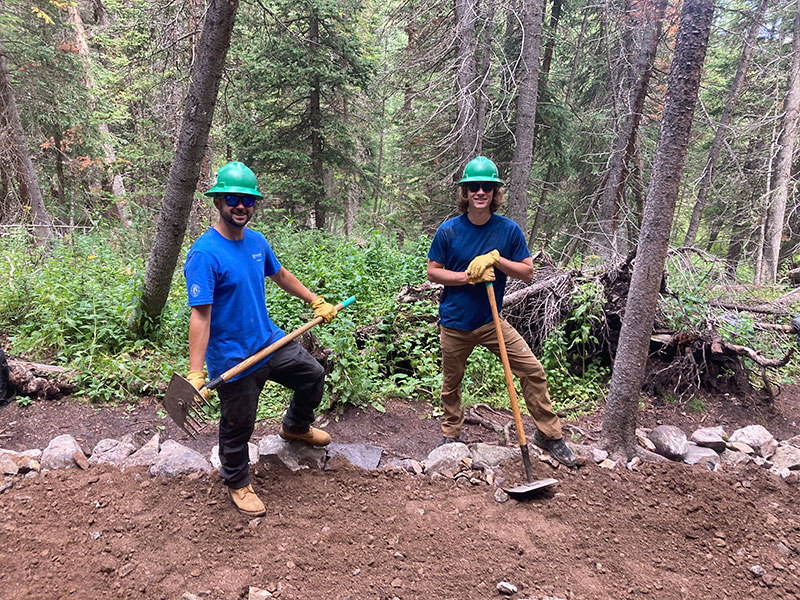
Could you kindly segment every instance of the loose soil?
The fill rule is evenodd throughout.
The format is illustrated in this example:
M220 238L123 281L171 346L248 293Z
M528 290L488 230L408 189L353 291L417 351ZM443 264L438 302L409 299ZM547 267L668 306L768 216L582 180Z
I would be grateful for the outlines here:
M47 472L36 478L16 477L0 497L0 599L105 598L177 599L187 592L209 599L246 599L250 585L271 591L280 599L421 599L452 600L498 598L497 584L505 580L520 589L512 598L616 599L623 598L797 599L800 595L800 517L796 499L800 486L752 465L715 472L673 463L643 464L637 473L620 467L610 471L589 463L571 471L535 461L535 476L558 478L559 484L528 501L497 503L494 487L381 470L367 473L335 461L331 470L291 472L255 467L254 485L269 509L266 517L250 520L235 511L217 475L152 480L143 469L122 472L106 466ZM66 399L0 407L0 447L17 450L43 448L56 435L71 433L88 452L101 439L132 434L141 444L156 432L207 453L217 439L213 425L194 441L158 414L158 402L146 399L133 407L96 408ZM392 458L424 459L440 437L437 423L427 406L397 400L388 404L386 413L352 409L320 419L337 442L376 444L384 449L382 464ZM704 414L687 413L682 407L653 401L640 416L640 425L675 424L687 430L722 423L727 430L761 422L780 440L800 433L800 387L789 386L771 409L754 401L727 397L705 399ZM587 442L599 432L601 412L568 424L567 431ZM473 424L464 428L465 441L497 442L494 432ZM520 462L504 465L502 475L510 485L525 482ZM276 423L260 425L253 438L276 432ZM761 578L749 571L755 564L764 570Z

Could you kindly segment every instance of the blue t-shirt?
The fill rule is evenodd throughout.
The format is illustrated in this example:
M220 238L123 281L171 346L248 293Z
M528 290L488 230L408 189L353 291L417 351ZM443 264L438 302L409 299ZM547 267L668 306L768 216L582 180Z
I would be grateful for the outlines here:
M240 362L284 336L283 332L270 320L265 301L265 278L276 274L281 266L274 253L262 234L245 228L243 240L229 240L212 227L195 242L188 253L184 269L190 306L212 305L209 341L205 358L210 380L215 378ZM270 356L231 380L237 379L255 370L269 360Z
M437 230L428 254L429 259L443 265L445 269L459 272L464 271L475 257L497 249L503 258L517 262L531 256L521 229L517 224L508 218L493 214L485 224L479 226L472 223L466 213L442 223ZM484 282L477 285L445 286L439 309L441 324L450 328L471 331L493 320ZM502 310L502 302L507 276L500 269L495 269L494 289L498 310Z

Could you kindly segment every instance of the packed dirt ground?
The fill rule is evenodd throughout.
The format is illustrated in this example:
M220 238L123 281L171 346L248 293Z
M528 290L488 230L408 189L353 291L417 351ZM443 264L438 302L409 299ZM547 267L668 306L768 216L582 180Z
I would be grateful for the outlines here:
M718 473L674 463L642 465L638 471L602 469L591 463L569 470L534 461L535 476L557 478L560 483L528 501L497 503L493 487L383 470L364 472L337 462L332 470L295 473L257 468L253 484L267 504L267 517L250 520L235 511L217 475L152 480L143 469L123 472L109 466L47 472L36 478L17 477L0 496L0 599L98 598L180 598L186 593L209 599L247 598L251 585L282 599L420 599L453 600L499 598L498 583L505 581L519 588L512 598L614 599L623 598L795 599L800 596L800 516L796 499L800 486L756 466L728 467ZM44 448L51 438L63 433L73 434L88 452L99 439L132 434L140 443L156 432L207 453L216 440L213 426L193 441L158 414L155 400L128 407L96 409L67 398L56 402L38 401L25 408L13 403L0 409L0 449ZM321 419L338 442L370 443L384 448L383 462L391 458L424 459L439 439L438 427L427 406L397 400L389 404L386 412L351 410ZM706 400L706 413L688 414L679 406L652 402L640 416L640 425L676 424L689 433L693 428L722 424L729 430L758 422L781 440L800 433L800 387L785 388L773 410L748 400L725 397ZM596 435L602 415L596 412L569 425L571 434ZM495 434L475 424L465 428L465 441L496 441ZM524 483L523 467L519 461L502 467L508 484ZM254 437L276 432L276 424L263 424Z

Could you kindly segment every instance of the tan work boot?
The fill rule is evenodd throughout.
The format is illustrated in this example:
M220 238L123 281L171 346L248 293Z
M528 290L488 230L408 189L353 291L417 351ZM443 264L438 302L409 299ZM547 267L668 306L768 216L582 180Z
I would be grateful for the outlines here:
M331 436L325 431L312 427L311 426L307 432L299 434L287 432L282 427L279 431L279 435L282 439L290 441L293 440L299 440L307 443L312 446L327 446L331 441Z
M229 488L230 495L234 503L240 512L248 516L263 516L266 512L265 506L253 490L252 485L248 485L237 489Z

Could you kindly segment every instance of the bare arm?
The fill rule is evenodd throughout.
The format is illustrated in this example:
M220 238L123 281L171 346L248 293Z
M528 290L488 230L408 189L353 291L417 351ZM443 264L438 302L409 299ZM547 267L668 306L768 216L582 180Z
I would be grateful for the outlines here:
M189 349L190 371L201 371L204 369L205 357L209 339L210 331L210 323L212 304L191 307L191 311L189 329Z
M277 273L270 277L279 287L288 293L304 301L309 304L317 297L290 272L282 266Z
M427 276L429 281L447 286L458 286L467 284L466 273L462 271L461 272L444 269L444 264L428 259L427 270Z
M520 261L513 261L506 259L501 256L496 266L498 268L509 277L519 279L529 284L533 279L533 267L532 258L528 257Z

